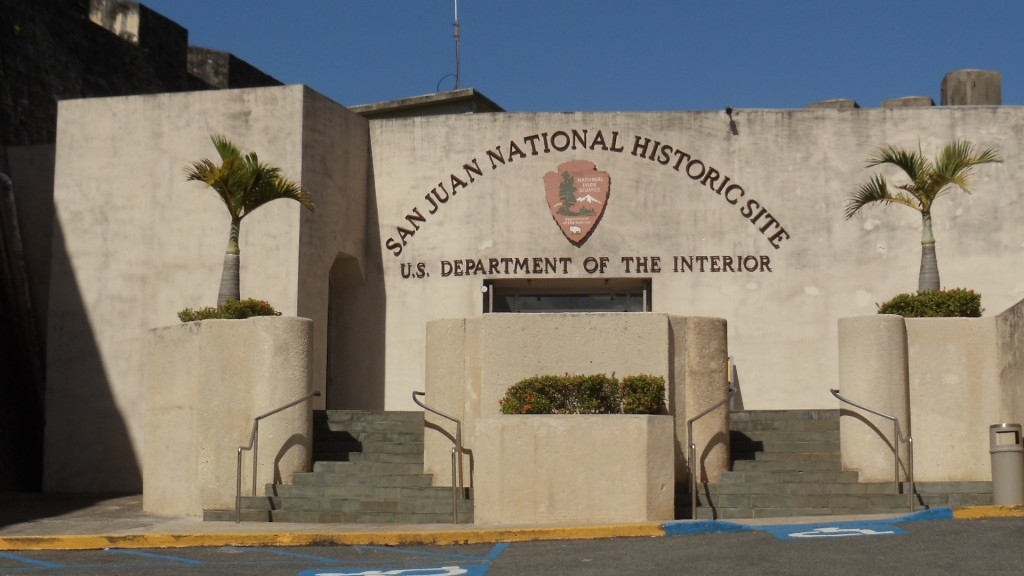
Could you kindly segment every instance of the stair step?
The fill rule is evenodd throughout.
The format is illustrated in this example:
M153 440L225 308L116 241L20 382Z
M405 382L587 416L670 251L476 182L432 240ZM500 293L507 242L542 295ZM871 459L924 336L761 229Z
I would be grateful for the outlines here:
M410 500L418 499L427 500L444 500L450 503L453 496L453 491L451 487L436 486L381 486L377 484L365 484L363 485L309 485L305 486L285 485L272 485L267 487L267 497L275 498L336 499L358 499L381 500L387 499Z
M699 500L700 505L709 500L712 507L765 509L776 508L801 508L805 509L820 508L870 509L896 509L908 506L908 496L901 494L725 494L713 495L709 498L702 494Z
M313 523L342 523L349 524L356 523L379 524L450 524L454 521L451 510L444 513L403 513L369 512L356 513L344 512L324 512L283 510L271 512L274 522ZM473 517L471 513L460 513L458 519L460 524L473 523Z
M382 486L401 486L405 487L420 486L430 486L432 482L432 475L422 473L422 466L418 473L409 474L363 475L346 473L342 474L335 474L323 472L300 473L293 476L293 482L291 486L351 486L367 485Z
M881 494L886 495L899 494L894 483L825 483L803 484L799 483L781 484L735 483L707 484L700 487L700 493L704 495L710 495L712 501L716 495L731 494L779 494L783 495L804 494L845 494L850 495Z
M422 461L418 463L391 463L369 462L335 462L319 461L314 463L313 473L322 473L336 475L406 475L423 473L423 466Z
M418 464L422 470L424 462L424 456L422 452L413 454L372 453L362 452L354 452L348 454L348 461L355 463L383 463L406 464Z
M730 413L730 422L745 422L766 421L777 422L787 420L831 420L839 422L839 410L825 410L751 410L735 411Z
M451 512L453 503L451 491L448 491L447 498L379 499L309 498L245 497L241 499L242 510L283 511L298 511L364 513L441 514ZM459 499L460 512L468 512L472 510L472 500Z
M818 516L854 515L871 514L891 514L909 511L909 507L905 506L901 508L763 508L697 508L697 519L745 519Z
M795 472L826 471L839 472L843 471L840 459L817 459L811 460L789 459L757 459L753 460L737 460L733 462L732 472L778 472L782 471Z
M770 430L750 431L746 432L731 430L730 435L730 443L734 445L757 444L779 442L840 442L839 428L834 430Z
M739 453L733 452L733 459L743 461L771 462L782 461L841 461L841 454L837 451L829 452L808 452L804 453L796 452L782 452L778 453L764 452L751 452Z
M774 484L783 483L856 483L859 477L858 472L850 471L767 471L763 472L755 471L730 471L722 473L721 483L747 482L752 483L770 483Z
M366 410L326 410L317 412L323 412L325 420L332 423L351 422L417 422L422 423L424 419L423 411L388 411Z

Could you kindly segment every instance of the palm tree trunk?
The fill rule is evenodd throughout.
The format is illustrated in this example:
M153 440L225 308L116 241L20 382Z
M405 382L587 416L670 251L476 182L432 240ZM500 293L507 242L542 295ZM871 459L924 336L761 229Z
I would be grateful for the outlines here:
M240 219L232 219L228 245L224 258L221 279L218 296L217 305L221 306L229 300L240 300L240 251L238 241L240 226Z
M217 305L221 306L226 302L232 300L240 300L239 263L240 261L239 254L234 254L227 252L224 257L223 268L218 296Z
M922 242L921 263L919 275L919 284L918 293L931 292L940 290L940 279L935 250L935 241L932 230L930 213L924 212L922 215L923 223Z

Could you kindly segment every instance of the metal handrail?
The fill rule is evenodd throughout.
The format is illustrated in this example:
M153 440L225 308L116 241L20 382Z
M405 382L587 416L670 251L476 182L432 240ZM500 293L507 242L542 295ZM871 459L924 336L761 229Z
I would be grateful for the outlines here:
M736 391L734 387L730 386L726 397L721 400L687 421L687 435L690 442L689 447L689 457L691 477L690 486L691 510L691 519L696 519L697 483L698 469L696 459L696 445L693 439L693 423L726 403L732 398Z
M908 479L908 499L910 512L914 512L914 471L913 440L911 435L903 436L898 418L877 411L852 401L841 396L838 389L830 389L830 393L841 402L846 403L875 415L893 421L894 431L893 449L895 457L895 481L898 492L902 487L899 478L900 465L899 444L904 442L908 447L907 475Z
M310 399L321 395L320 390L316 390L303 397L264 414L257 416L254 420L248 446L239 446L237 453L235 510L236 514L236 523L240 523L241 476L242 460L242 451L253 450L252 490L251 495L256 496L257 476L258 450L258 437L259 421L270 416L304 402Z
M455 423L456 429L454 442L455 446L452 449L452 474L453 496L453 523L458 523L458 508L459 492L462 491L464 482L462 457L463 453L462 440L461 421L454 417L446 414L428 406L419 400L418 396L425 396L425 392L412 391L412 399L417 405L430 412Z

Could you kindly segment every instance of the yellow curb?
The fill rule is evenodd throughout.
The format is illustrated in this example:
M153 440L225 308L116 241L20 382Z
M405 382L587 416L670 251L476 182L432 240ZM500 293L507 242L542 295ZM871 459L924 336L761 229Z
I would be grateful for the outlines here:
M624 537L655 537L666 536L661 523L599 526L505 529L377 532L257 533L163 534L105 535L79 535L0 537L0 551L29 550L93 550L111 548L127 549L240 546L376 545L383 546L416 545L444 545L551 540L579 540Z
M957 519L976 519L1006 517L1024 517L1024 505L1007 505L1003 506L978 506L959 508L953 509L953 516Z

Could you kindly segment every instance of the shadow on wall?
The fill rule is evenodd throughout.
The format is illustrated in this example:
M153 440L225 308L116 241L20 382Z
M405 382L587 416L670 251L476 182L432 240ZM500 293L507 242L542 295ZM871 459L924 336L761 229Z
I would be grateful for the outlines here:
M3 376L0 380L0 490L36 491L42 487L42 463L44 427L45 343L53 212L53 192L55 147L51 145L0 147L0 170L11 177L0 184L4 188L0 193L0 372Z
M350 409L383 410L384 404L386 314L387 310L380 239L376 198L371 169L368 173L368 190L365 253L361 259L348 255L342 255L335 261L330 272L331 287L329 308L328 377L326 409Z
M108 375L104 368L96 340L70 264L60 223L55 221L54 225L52 277L71 280L51 285L48 343L48 367L45 405L46 419L43 490L54 492L142 492L141 464L135 455L124 419L111 391ZM60 362L55 359L73 357L75 362ZM117 310L99 310L105 314L115 314ZM62 348L58 355L53 352L58 346ZM104 305L117 306L115 301Z

